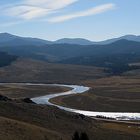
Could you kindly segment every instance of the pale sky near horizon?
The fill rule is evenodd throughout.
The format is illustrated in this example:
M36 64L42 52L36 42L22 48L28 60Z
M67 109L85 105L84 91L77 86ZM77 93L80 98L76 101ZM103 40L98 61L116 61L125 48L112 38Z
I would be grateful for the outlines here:
M117 37L128 34L140 35L140 0L0 0L0 32L6 32L17 35L24 36L36 37L49 40L54 40L62 38L84 38L96 41Z

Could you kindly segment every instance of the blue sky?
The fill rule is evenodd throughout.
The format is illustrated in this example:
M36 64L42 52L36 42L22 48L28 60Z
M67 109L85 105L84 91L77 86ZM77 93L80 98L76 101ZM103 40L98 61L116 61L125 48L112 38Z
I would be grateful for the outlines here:
M109 38L118 37L123 35L130 34L140 35L140 0L5 0L0 2L0 11L1 9L0 18L0 32L7 32L18 35L23 36L28 36L41 38L49 40L54 40L62 38L86 38L95 41L104 40Z

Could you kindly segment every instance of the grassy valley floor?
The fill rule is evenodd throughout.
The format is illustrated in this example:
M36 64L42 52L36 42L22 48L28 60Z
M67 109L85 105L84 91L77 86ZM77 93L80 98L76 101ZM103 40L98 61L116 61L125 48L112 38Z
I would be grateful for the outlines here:
M52 99L51 101L56 103L57 104L61 104L61 105L73 108L85 110L94 111L102 111L110 112L108 111L115 112L140 112L140 107L139 109L140 103L140 79L133 78L124 76L115 76L113 77L98 79L93 82L85 82L85 84L91 88L88 92L81 94L65 96Z
M65 88L56 87L55 88L43 86L20 86L7 84L5 85L0 85L0 94L6 96L13 100L0 100L0 140L59 140L72 140L72 137L75 131L81 132L85 132L88 136L90 140L140 140L140 126L132 124L124 124L112 122L107 122L86 117L76 114L66 112L54 107L50 106L42 105L38 105L31 103L25 103L21 99L25 98L29 98L54 93L66 91L69 89ZM140 112L139 108L140 104L139 87L140 83L139 79L134 76L130 76L128 73L122 76L108 77L108 73L106 73L104 69L95 67L87 67L83 66L67 65L51 64L43 62L32 60L24 60L20 59L8 66L0 68L0 82L24 82L47 83L55 83L72 84L83 85L93 87L90 91L84 94L67 97L57 98L56 97L55 102L71 107L80 108L84 109L89 110L124 111Z
M71 89L66 87L51 86L47 85L49 86L45 85L44 86L38 85L27 85L11 84L10 83L8 84L0 85L0 95L2 95L12 99L18 99L27 98L31 98L45 95L58 93L61 92L69 91Z

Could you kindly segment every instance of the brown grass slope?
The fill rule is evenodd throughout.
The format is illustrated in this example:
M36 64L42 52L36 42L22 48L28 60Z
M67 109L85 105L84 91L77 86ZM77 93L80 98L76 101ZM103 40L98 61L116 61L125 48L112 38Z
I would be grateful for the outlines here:
M13 99L29 98L31 98L45 95L52 94L62 92L64 92L70 90L70 88L65 87L51 86L47 85L49 86L43 85L45 86L35 85L24 85L10 84L6 84L4 85L0 85L0 95L6 96Z
M132 125L109 122L99 121L95 120L75 114L66 112L58 109L54 107L41 105L22 103L24 102L20 101L0 101L0 139L5 140L18 140L23 139L36 140L61 140L71 140L72 136L75 131L86 132L91 140L113 140L140 140L140 126L136 125ZM80 95L70 98L66 98L62 100L65 105L69 105L78 108L89 108L92 110L94 104L96 105L95 109L100 109L105 110L104 105L108 110L112 110L117 109L114 111L120 110L124 105L123 109L128 109L129 106L122 104L128 102L129 104L133 102L136 103L133 107L136 107L137 111L140 104L136 104L139 103L139 79L135 77L126 76L122 77L116 77L102 78L107 76L103 69L94 67L77 66L73 65L67 65L51 64L43 62L32 60L26 60L20 59L11 65L6 67L0 68L0 82L27 82L48 83L83 84L91 87L95 90L91 90L86 94ZM7 86L0 86L0 93L7 96L11 98L16 98L31 97L43 94L47 91L47 93L53 92L57 92L58 88L53 91L52 89L45 87L45 88L33 86L22 87L9 85ZM66 104L66 100L71 101ZM63 89L59 89L60 91L65 90ZM121 105L121 101L123 101Z
M113 77L103 78L95 80L92 82L88 81L88 83L85 83L89 86L92 87L89 91L83 94L78 95L74 95L59 97L52 100L53 101L64 106L86 110L97 111L104 111L123 112L140 112L140 79L138 79L126 76L115 76Z
M46 129L38 126L27 123L20 121L15 120L4 117L0 117L0 139L3 140L40 140L57 139L55 140L60 139L59 134L57 134L57 133Z
M6 67L0 68L0 82L29 82L56 83L71 83L75 84L75 83L79 84L84 82L85 80L90 79L88 80L104 77L106 74L102 68L92 67L81 66L71 65L53 64L48 63L40 61L33 60L27 59L18 59L17 61Z
M83 118L79 115L68 113L66 112L53 107L47 106L41 106L32 104L20 103L16 103L12 101L5 102L1 101L3 102L0 102L0 130L1 128L0 134L1 138L5 138L5 140L9 140L9 137L14 138L14 140L19 140L25 138L29 139L30 140L36 139L41 140L46 140L46 137L51 140L57 140L57 138L62 138L62 140L71 140L72 135L76 131L82 132L86 132L91 140L95 139L98 140L105 140L103 139L113 140L111 139L117 140L121 139L122 140L129 140L133 139L135 140L139 140L140 136L140 130L137 125L131 125L131 128L127 127L129 126L125 124L118 124L116 127L116 123L108 123L110 122L105 123L88 118ZM10 122L9 120L10 117Z

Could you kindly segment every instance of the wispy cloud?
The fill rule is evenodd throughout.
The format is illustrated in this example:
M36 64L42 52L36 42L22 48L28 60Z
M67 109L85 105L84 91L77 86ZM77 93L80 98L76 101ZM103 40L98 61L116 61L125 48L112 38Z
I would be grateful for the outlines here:
M79 0L23 0L23 2L21 3L16 4L18 5L13 5L3 8L3 13L8 16L16 17L27 20L35 18L41 17L54 12L54 11L59 10L68 6L78 1Z
M37 7L28 5L17 5L19 6L9 7L4 10L4 14L8 16L19 18L27 20L35 18L46 15L48 12L48 10L44 8Z
M51 18L47 21L51 22L55 22L53 23L57 22L61 22L69 20L75 18L89 16L98 14L114 9L116 7L115 4L109 3L110 4L106 4L95 7L84 11L82 11L75 13L70 14L56 17L52 18Z
M111 10L115 8L115 4L111 3L100 5L86 10L80 11L78 11L74 13L70 13L66 15L55 16L50 18L46 15L51 15L55 13L58 13L63 9L77 2L80 4L80 0L19 0L21 1L12 4L2 5L0 7L1 12L0 15L1 16L7 17L7 20L10 16L10 20L12 17L12 21L10 23L8 19L8 22L4 24L3 25L3 21L0 25L4 27L19 24L22 22L35 21L46 21L54 23L61 22L62 22L76 18L94 15L98 14ZM41 19L38 19L39 18ZM16 22L13 22L14 21Z

